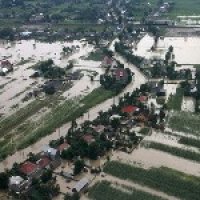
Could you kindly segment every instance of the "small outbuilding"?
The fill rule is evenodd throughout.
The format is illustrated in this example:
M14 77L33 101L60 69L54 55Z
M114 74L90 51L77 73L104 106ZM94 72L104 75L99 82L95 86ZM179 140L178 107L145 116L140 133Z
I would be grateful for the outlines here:
M80 192L87 187L88 187L89 184L89 180L87 178L83 178L78 182L77 183L74 187L73 186L72 192Z

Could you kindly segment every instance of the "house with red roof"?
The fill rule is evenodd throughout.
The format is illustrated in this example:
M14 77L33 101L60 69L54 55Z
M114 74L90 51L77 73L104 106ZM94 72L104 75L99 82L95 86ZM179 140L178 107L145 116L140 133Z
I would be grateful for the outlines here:
M42 169L49 169L51 166L50 167L51 161L49 158L50 157L44 156L42 157L37 161L37 165Z
M20 166L20 171L25 175L29 177L34 178L40 177L42 173L42 169L36 164L29 161L27 161Z
M115 78L117 83L124 84L126 84L128 81L128 74L126 70L122 68L117 68L117 69L113 71L113 75Z
M107 56L105 56L101 64L102 67L110 67L112 65L113 61L113 59L111 57Z
M126 113L130 115L131 115L136 112L140 110L139 109L137 106L129 105L124 107L123 107L121 111L124 113Z

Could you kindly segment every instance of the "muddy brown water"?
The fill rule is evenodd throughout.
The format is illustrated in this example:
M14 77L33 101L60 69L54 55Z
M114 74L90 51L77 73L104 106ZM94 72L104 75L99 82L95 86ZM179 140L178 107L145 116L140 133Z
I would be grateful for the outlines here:
M94 48L92 45L89 45L80 41L66 42L57 42L49 43L41 42L33 40L23 40L21 41L10 42L4 41L0 41L0 60L4 59L8 59L14 66L14 71L6 75L6 77L0 77L0 86L3 85L5 86L0 90L0 113L6 116L11 114L15 111L11 108L18 104L20 109L21 108L27 105L27 102L23 103L21 101L24 96L30 91L37 87L45 81L39 78L34 86L35 80L28 77L35 71L30 67L38 62L44 60L50 59L50 58L54 60L55 64L61 67L66 67L67 63L71 60L75 60L88 55ZM71 47L74 46L79 46L80 48L75 50L71 55L63 57L62 52L64 47ZM98 66L101 64L98 62L90 62L88 68L89 70L93 66ZM21 65L16 65L21 62L22 57L24 60L28 60L28 63ZM17 96L16 94L21 94Z
M26 159L29 152L37 153L40 152L43 146L44 145L48 144L50 140L56 139L61 136L64 136L67 132L68 128L70 127L71 123L66 123L61 127L52 133L52 134L45 137L40 140L33 145L32 145L27 148L20 151L18 151L14 154L8 157L3 161L0 164L0 171L4 171L7 168L11 168L14 162L18 162L19 163L25 160ZM119 96L121 96L125 93L127 92L131 92L136 88L137 88L142 84L146 82L146 77L134 66L126 63L126 62L122 57L118 56L115 57L120 61L120 62L125 64L125 67L129 67L135 74L135 78L132 83L127 86L122 93L116 97L115 98L115 102L117 103L119 99ZM104 111L108 110L113 103L114 101L113 99L109 99L104 102L92 108L86 113L81 117L77 119L78 124L83 122L89 118L90 120L95 119L98 115L99 111L103 110Z
M147 34L146 36L142 38L142 40L138 43L137 50L133 50L134 54L147 58L154 58L152 57L161 58L165 59L165 54L168 50L169 46L173 46L174 47L175 61L179 64L200 64L200 37L166 37L162 40L163 39L160 39L157 46L157 50L153 52L151 51L150 50L154 43L153 37Z

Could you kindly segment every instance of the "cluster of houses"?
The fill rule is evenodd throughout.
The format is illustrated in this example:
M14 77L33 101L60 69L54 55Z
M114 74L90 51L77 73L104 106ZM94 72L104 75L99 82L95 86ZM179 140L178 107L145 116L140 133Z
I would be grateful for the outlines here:
M40 13L32 15L31 16L29 20L31 23L37 23L44 22L45 18L44 14L43 13Z
M163 2L159 7L157 11L152 15L148 17L145 21L147 21L145 22L149 24L162 25L166 25L170 26L175 25L175 21L167 19L161 19L161 15L166 14L164 13L170 12L168 11L172 8L173 4L172 2Z
M40 180L41 177L45 171L49 169L53 171L60 166L62 162L61 155L63 151L69 148L69 144L64 139L61 143L57 144L55 148L51 147L52 146L46 145L44 146L41 152L35 155L33 154L29 155L29 159L22 163L18 166L18 170L16 175L9 178L9 191L13 194L18 196L22 196L28 194L26 193L30 192L34 185L34 180ZM72 187L72 192L80 192L88 186L90 182L88 178L84 177L75 183L73 189ZM73 175L72 173L62 172L60 175L67 179L65 180L73 179ZM91 142L92 139L91 139L86 136L84 137L86 141Z
M102 67L103 67L107 69L107 72L104 77L103 75L102 77L101 75L101 79L105 80L105 76L110 76L113 80L114 79L116 84L119 84L126 85L128 81L129 77L129 75L127 69L121 68L119 67L120 63L117 62L114 58L107 56L106 55L102 61L101 66Z
M50 169L53 171L61 165L63 158L63 152L68 151L70 147L72 152L75 151L74 155L71 161L75 161L81 157L77 153L77 149L82 147L79 146L83 140L85 144L83 147L88 149L85 151L88 152L91 145L95 143L96 145L100 147L97 157L97 159L104 155L111 148L115 150L117 149L125 152L130 153L135 149L144 136L140 132L143 128L148 128L148 134L151 134L152 128L164 129L164 125L163 121L165 114L151 109L148 102L149 100L149 93L144 91L138 91L128 95L125 94L123 99L117 107L113 107L108 113L108 111L101 114L93 121L88 121L82 124L70 128L65 138L62 137L57 140L53 140L47 145L43 147L41 152L35 155L31 154L27 160L19 165L18 168L17 173L9 178L9 188L12 193L20 195L30 191L33 185L33 179L40 179L45 170ZM80 192L89 185L90 181L85 175L81 180L77 181L71 189L72 192ZM74 179L73 173L63 172L61 175L68 180ZM88 166L85 162L85 166L92 169L92 166ZM74 131L71 135L69 131ZM85 156L89 159L89 154ZM84 149L80 150L84 152Z
M11 62L7 60L1 60L0 63L0 75L4 76L5 75L8 73L13 71L13 64L11 64Z
M32 155L35 157L31 159L30 159L19 165L18 173L20 173L18 175L10 177L9 182L9 187L10 191L15 193L16 194L22 194L28 192L31 188L33 179L39 179L43 173L45 169L52 169L52 170L58 167L61 163L60 154L62 151L67 145L68 144L62 144L56 149L49 147L51 146L46 146L44 147L42 152L36 155Z

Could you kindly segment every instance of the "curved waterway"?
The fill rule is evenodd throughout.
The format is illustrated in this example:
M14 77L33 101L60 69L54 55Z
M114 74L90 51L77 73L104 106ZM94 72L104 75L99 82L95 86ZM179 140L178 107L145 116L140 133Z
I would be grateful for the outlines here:
M22 150L18 151L12 155L8 157L3 161L0 164L0 171L4 171L7 168L11 168L14 163L17 162L19 163L24 161L26 159L29 152L36 153L40 152L43 146L44 145L48 144L50 140L56 139L60 137L61 136L65 136L67 132L67 131L71 125L71 123L70 122L65 124L50 135L47 136L43 138L34 144ZM135 77L133 81L117 96L115 98L115 103L118 103L119 97L124 95L124 93L131 92L135 89L139 87L147 81L146 77L133 65L132 64L128 64L122 57L116 54L115 58L123 64L127 68L128 66L131 70L131 71L135 73ZM95 119L98 115L99 111L105 111L109 109L113 103L113 98L107 100L100 104L92 108L86 113L81 117L77 119L77 123L82 123L89 118L91 120ZM111 45L111 48L113 48L115 41L115 39Z

